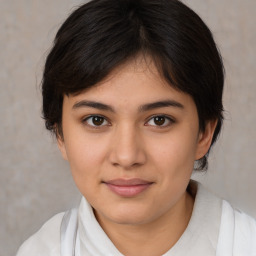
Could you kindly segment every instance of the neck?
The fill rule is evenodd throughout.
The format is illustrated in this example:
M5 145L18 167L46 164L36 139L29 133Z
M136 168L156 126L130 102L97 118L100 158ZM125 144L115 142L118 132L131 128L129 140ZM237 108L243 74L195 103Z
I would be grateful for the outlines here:
M162 255L172 248L182 235L188 224L192 214L194 199L186 192L178 202L167 213L156 220L149 223L138 225L124 225L115 223L111 223L98 216L97 217L98 220L105 232L119 251L126 256L145 255L149 256Z

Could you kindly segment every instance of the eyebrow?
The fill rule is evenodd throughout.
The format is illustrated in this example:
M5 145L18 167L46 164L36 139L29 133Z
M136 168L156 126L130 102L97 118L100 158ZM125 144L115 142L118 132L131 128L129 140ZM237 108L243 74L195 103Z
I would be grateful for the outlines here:
M174 100L162 100L164 101L159 101L151 103L145 104L139 107L139 112L143 112L153 110L158 108L173 107L184 109L184 106L180 103ZM87 101L83 100L78 102L73 105L72 109L76 109L84 107L94 108L100 110L109 111L114 113L115 112L114 108L106 104L104 104L99 102L91 101Z
M159 108L170 107L176 107L182 109L184 109L184 106L180 103L174 100L165 100L163 101L159 101L147 104L140 106L139 111L142 112L151 110Z
M115 112L113 108L110 106L102 103L91 101L87 101L83 100L78 102L73 105L72 109L75 109L83 107L87 107L94 108L99 110L103 110L113 112Z

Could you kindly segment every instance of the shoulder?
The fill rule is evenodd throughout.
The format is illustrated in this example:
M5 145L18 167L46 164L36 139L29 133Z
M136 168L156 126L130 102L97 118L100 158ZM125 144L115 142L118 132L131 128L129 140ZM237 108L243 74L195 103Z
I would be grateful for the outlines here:
M59 256L60 254L60 228L64 213L59 213L46 222L41 228L41 229L24 242L20 248L16 256L43 256L47 255L52 256Z
M234 247L235 251L240 252L246 252L246 255L251 255L256 256L256 221L255 219L240 211L236 210L234 210L235 222L235 230L234 235L235 233L234 240Z
M246 235L256 236L256 220L250 216L243 212L239 210L233 208L227 201L223 200L223 205L222 212L223 218L227 218L235 220L234 221L234 229L235 235L242 234L245 236Z
M223 200L222 213L221 225L220 229L219 242L219 248L222 248L222 251L233 252L232 256L233 255L239 255L256 256L256 221L255 219L240 211L234 209L227 201ZM224 255L223 253L219 255Z

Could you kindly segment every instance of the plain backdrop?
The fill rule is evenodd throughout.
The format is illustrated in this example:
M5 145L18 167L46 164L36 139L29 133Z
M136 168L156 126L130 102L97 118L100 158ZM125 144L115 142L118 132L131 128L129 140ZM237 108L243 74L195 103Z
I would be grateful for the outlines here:
M41 108L40 83L43 64L47 53L52 43L53 38L58 28L70 12L83 1L67 0L14 0L10 1L0 0L0 100L0 184L1 188L0 199L0 256L14 256L20 244L37 230L48 219L55 214L78 204L80 199L80 195L75 186L71 177L68 164L61 158L54 140L44 128L44 124L41 118ZM211 29L222 53L226 69L226 78L224 100L226 120L222 134L210 157L210 165L208 173L194 176L212 191L231 202L234 206L256 217L256 205L255 201L256 191L256 174L255 170L256 158L256 116L255 112L256 104L256 50L256 17L256 0L186 0L185 2L201 16Z

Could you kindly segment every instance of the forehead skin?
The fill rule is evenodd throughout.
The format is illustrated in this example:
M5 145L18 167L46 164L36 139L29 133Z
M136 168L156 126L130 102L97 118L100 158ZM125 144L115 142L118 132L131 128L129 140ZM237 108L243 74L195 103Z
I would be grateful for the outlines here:
M92 101L98 102L100 98L106 105L111 106L111 101L115 96L122 100L119 101L120 105L115 107L119 110L128 110L128 106L130 107L137 106L137 110L142 110L146 104L161 101L173 101L174 105L180 105L180 110L187 111L187 110L181 102L188 103L195 107L193 99L188 95L177 90L168 83L161 77L152 60L148 57L140 56L127 62L118 67L114 70L102 81L90 88L77 95L64 96L64 105L69 104L74 109L78 109L78 106L82 107L83 103L79 104L84 98L94 100ZM173 95L171 98L163 97L163 89L170 94L170 91ZM144 84L147 83L147 88L140 86L140 84ZM129 104L132 97L132 104L128 105ZM117 109L110 108L112 111ZM64 107L62 111L66 111ZM197 120L199 118L195 116Z

